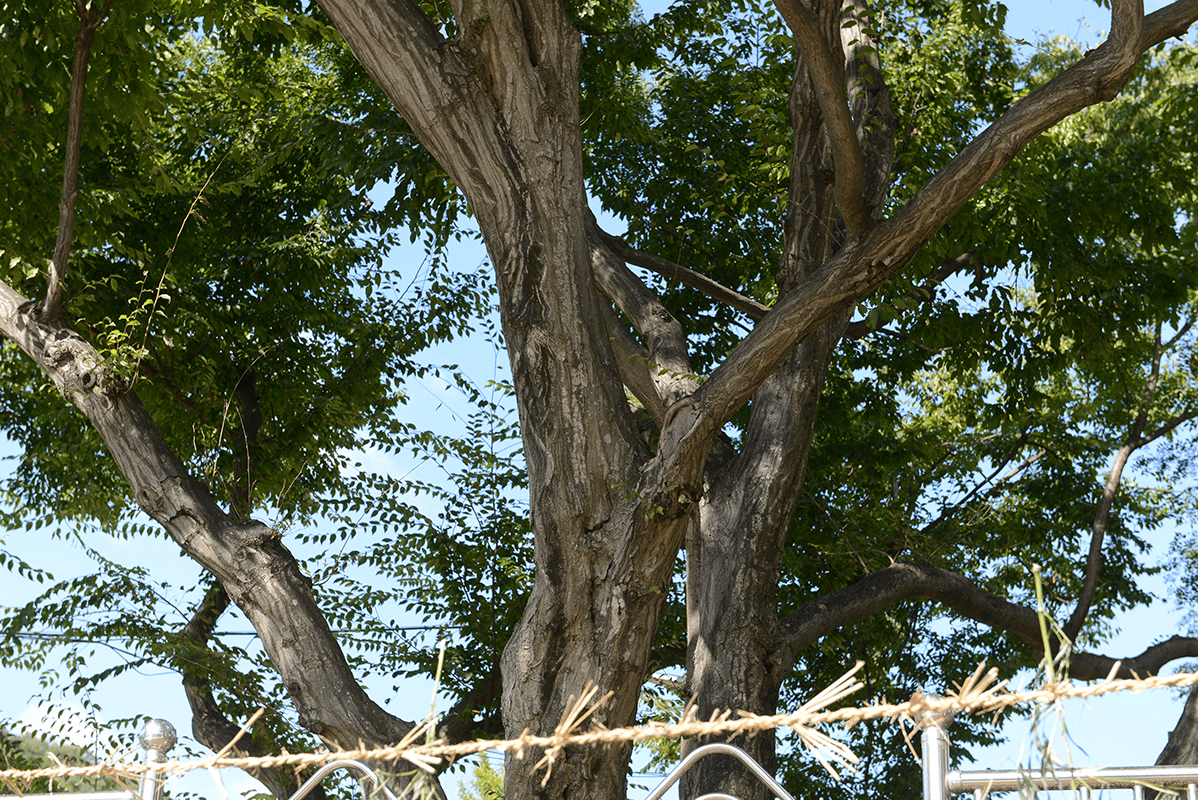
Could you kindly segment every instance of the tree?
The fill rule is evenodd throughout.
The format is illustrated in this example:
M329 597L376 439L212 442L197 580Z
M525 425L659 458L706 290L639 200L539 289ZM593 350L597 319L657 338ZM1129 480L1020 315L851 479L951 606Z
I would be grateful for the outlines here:
M929 3L884 8L893 31L864 3L683 3L645 24L624 4L600 9L543 2L432 5L323 2L334 26L475 215L488 250L521 424L536 572L522 617L502 649L502 715L507 731L547 732L588 681L614 693L595 718L610 727L633 720L645 676L654 665L685 662L687 690L704 714L717 707L773 712L795 662L838 647L857 624L863 648L912 639L932 600L983 627L970 644L1016 664L1046 655L1011 560L1033 552L1049 570L1066 615L1054 651L1083 633L1086 620L1139 599L1133 520L1160 517L1149 493L1137 493L1122 516L1112 513L1123 462L1136 450L1179 429L1194 414L1189 384L1165 353L1189 350L1193 196L1182 191L1187 160L1125 187L1140 216L1119 215L1080 188L1066 160L1089 147L1080 133L1065 156L1034 151L1036 137L1084 108L1116 98L1150 48L1189 29L1198 7L1184 0L1146 17L1132 2L1114 2L1111 36L1095 50L1033 65L1052 77L1016 101L985 78L1011 61L1000 36L1001 6ZM387 743L411 728L373 703L360 688L298 562L270 528L247 517L234 490L224 511L179 452L179 434L155 425L138 367L149 359L68 327L62 290L73 236L84 66L75 69L57 236L14 238L15 265L31 277L48 262L45 298L31 302L8 287L0 327L93 425L138 504L219 583L197 613L190 638L201 644L225 593L253 624L302 725L336 743ZM507 761L507 796L622 796L629 750L570 752L543 789L530 761ZM243 406L226 486L247 487L257 428L251 403ZM755 796L759 790L734 770L696 770L685 791ZM1146 673L1198 650L1195 639L1176 637L1123 664ZM222 30L303 30L261 10L225 12ZM587 206L588 191L636 223L623 240L601 230ZM972 275L973 312L929 301L955 274ZM81 5L76 61L82 64L108 10ZM404 208L455 208L449 186L437 176ZM1029 204L1036 191L1071 212L1069 241ZM1075 649L1069 660L1075 677L1105 677L1114 660ZM345 431L389 405L383 392L318 432ZM907 665L930 671L953 657L933 642L934 657L877 661L882 675ZM337 334L336 342L388 342L388 333L369 326ZM1151 149L1112 118L1105 144ZM1089 168L1125 166L1126 152L1090 149ZM231 368L230 398L246 389L251 349ZM747 746L768 769L775 765L773 737L756 737ZM1023 284L997 281L1006 264L1027 253ZM927 30L932 19L973 47L964 54ZM309 496L342 491L335 461ZM1146 71L1142 98L1163 92L1161 69ZM1196 118L1178 105L1159 114L1176 128ZM393 375L402 356L387 350L373 377ZM678 553L685 551L685 605L676 604ZM670 282L656 291L629 264L655 271ZM311 69L305 79L318 87L335 69ZM231 262L236 280L253 277L244 260ZM1086 501L1113 452L1097 501ZM661 77L652 88L637 80L648 69ZM673 126L626 125L646 116ZM338 444L306 444L327 457ZM681 279L713 302L675 287ZM1089 529L1082 558L1072 546Z
M356 97L352 80L342 80L347 56L326 23L290 26L270 17L209 8L208 25L240 34L224 41L189 35L200 9L137 4L100 8L44 8L7 5L5 97L7 111L5 251L10 302L18 302L14 287L36 287L71 258L71 279L52 278L63 297L35 317L62 320L19 339L43 358L65 358L64 390L105 420L98 428L64 412L61 393L46 392L33 364L12 344L4 349L6 433L28 453L5 488L11 529L60 519L138 536L146 525L129 519L129 506L162 504L177 480L197 504L186 511L237 532L222 548L244 535L279 580L309 587L313 584L271 526L249 521L253 509L284 521L347 508L363 487L348 485L345 452L394 434L392 415L403 399L394 382L423 369L412 355L463 330L487 299L470 274L442 276L435 265L419 284L379 268L378 253L402 221L442 223L429 246L452 229L457 203L422 206L441 176L429 160L402 146L403 132L388 135L366 103L343 104ZM60 584L6 621L10 634L62 619L93 641L125 636L140 644L137 655L179 671L185 679L197 740L220 749L272 688L257 679L267 660L248 670L235 653L211 640L214 627L229 603L229 586L208 579L200 587L188 619L126 612L161 605L150 574L99 557L100 573ZM426 191L412 204L399 192L381 208L372 208L365 188L397 172L419 174ZM286 719L266 719L246 751L268 753L293 740ZM285 771L257 775L283 797L294 791L297 776ZM74 72L56 69L73 58L69 45L46 64L47 43L71 42L78 28ZM324 643L335 648L328 668L350 675L324 621ZM59 202L64 220L81 219L73 231L44 215ZM83 88L94 32L99 64ZM66 162L62 193L44 177ZM6 663L15 663L22 648L6 635ZM306 91L331 102L300 104L293 97ZM110 438L120 428L148 446ZM24 654L33 665L45 654L36 646ZM307 673L318 657L292 664ZM14 319L37 309L10 307ZM141 475L130 485L120 472Z

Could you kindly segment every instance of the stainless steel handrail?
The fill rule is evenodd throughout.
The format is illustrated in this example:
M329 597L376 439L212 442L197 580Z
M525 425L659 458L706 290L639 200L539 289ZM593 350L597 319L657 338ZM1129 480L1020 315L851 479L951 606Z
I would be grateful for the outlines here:
M311 792L323 779L336 770L343 769L355 772L361 786L363 794L363 800L370 800L371 795L376 792L380 793L386 800L397 800L396 796L380 781L376 773L369 767L359 761L349 760L336 760L328 763L319 768L288 800L301 800Z
M949 800L953 794L971 792L976 800L982 800L991 792L1077 791L1083 800L1088 800L1092 789L1132 789L1136 800L1142 800L1145 788L1186 787L1186 800L1198 800L1198 766L1156 765L1152 766L1031 770L952 770L948 769L950 741L947 731L952 722L952 714L929 714L920 715L915 723L922 729L921 738L923 769L923 800Z
M947 785L950 793L970 792L980 789L986 791L1017 791L1023 788L1033 788L1040 791L1068 790L1085 786L1091 788L1124 788L1164 786L1189 786L1198 784L1198 766L1157 766L1039 770L952 770L947 773Z
M667 790L701 758L712 754L719 753L735 757L746 767L781 800L795 800L790 794L750 756L738 747L722 743L712 743L696 748L680 761L678 765L666 775L662 782L645 800L660 800ZM696 800L739 800L728 795L713 793L701 797Z

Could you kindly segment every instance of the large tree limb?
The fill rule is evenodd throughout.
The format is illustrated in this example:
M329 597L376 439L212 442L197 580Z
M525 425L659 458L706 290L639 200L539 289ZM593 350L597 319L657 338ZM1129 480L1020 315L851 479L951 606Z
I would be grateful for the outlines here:
M927 565L897 563L866 576L852 585L824 595L801 606L782 620L781 630L786 644L795 654L837 628L862 620L903 600L921 598L938 602L962 616L1014 635L1039 657L1043 655L1039 618L1034 610L986 592L962 575ZM1097 680L1106 678L1119 662L1118 677L1155 675L1166 664L1178 659L1198 656L1198 638L1174 636L1135 656L1122 660L1095 654L1074 651L1070 656L1069 676L1078 680Z
M193 655L207 650L207 643L220 617L231 603L224 588L214 584L210 589L179 636L187 646L183 656L189 661L181 666L185 691L192 714L192 732L195 739L215 752L219 752L236 739L235 754L253 757L273 755L261 746L254 731L237 739L242 728L227 717L217 703L203 665ZM251 768L246 771L281 800L291 797L302 783L299 772L276 768ZM314 788L316 800L323 800L325 795L322 785Z
M900 298L900 302L890 304L896 319L903 314L902 306L907 303L929 303L934 300L937 287L955 273L972 264L976 258L974 251L969 251L953 258L945 260L939 269L931 275L919 286L906 293ZM878 330L878 327L871 327L865 320L849 323L842 338L858 340Z
M838 310L861 299L900 271L961 205L1043 131L1082 108L1113 98L1127 81L1144 49L1198 20L1198 0L1182 0L1150 17L1146 26L1136 0L1120 0L1114 4L1112 33L1108 40L1045 85L1024 98L978 136L896 214L847 246L789 293L712 374L693 399L692 410L683 421L687 428L665 435L681 459L692 459L703 448L690 440L709 441L727 420L747 401L752 391L772 372L792 348Z
M302 725L314 732L348 747L362 742L380 744L397 742L413 725L392 716L370 700L355 679L296 559L282 544L279 534L256 520L238 524L219 507L205 486L191 476L171 449L133 391L107 382L104 360L95 349L68 327L43 320L36 307L5 284L0 282L0 331L34 360L60 392L83 413L103 439L139 505L166 530L177 544L222 584L259 633L265 649L294 702Z
M846 91L862 156L864 175L862 198L867 216L872 222L878 218L889 192L895 155L895 131L897 127L897 117L893 109L889 88L878 57L878 43L872 35L873 16L865 0L842 0L841 27L841 48L844 54Z
M862 155L848 106L845 102L845 74L842 63L833 58L829 45L819 29L818 17L806 8L800 0L776 0L775 4L793 33L797 47L809 69L831 146L835 169L834 191L836 204L845 221L850 238L859 234L866 228L869 220L863 201L865 179Z
M592 223L590 230L592 267L599 287L630 320L646 345L642 356L637 353L640 349L632 338L622 335L620 322L612 315L608 327L617 329L612 337L624 356L618 364L623 380L651 413L659 427L665 423L665 410L678 400L691 394L696 385L682 328L656 296L607 246L604 234ZM646 389L651 387L651 395L646 396Z

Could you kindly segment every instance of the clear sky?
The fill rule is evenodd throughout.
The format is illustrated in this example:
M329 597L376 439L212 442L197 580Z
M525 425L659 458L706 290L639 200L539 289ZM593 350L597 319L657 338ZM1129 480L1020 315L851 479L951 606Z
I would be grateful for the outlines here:
M1181 711L1181 700L1173 693L1160 690L1138 695L1123 695L1070 705L1069 727L1080 754L1078 763L1126 765L1152 763ZM178 727L182 736L188 734L190 716L177 674L145 671L116 679L92 694L103 720L144 714L166 718ZM1040 33L1061 33L1086 41L1096 41L1098 31L1109 27L1109 14L1095 3L1078 0L1017 0L1009 3L1008 32L1030 40ZM1153 588L1162 599L1152 606L1122 618L1122 632L1102 651L1116 656L1137 654L1154 642L1177 631L1180 616L1166 599L1167 587L1161 582ZM114 539L115 559L147 565L158 579L180 585L194 581L196 570L169 542L139 539L125 542ZM0 667L0 718L33 720L37 715L29 706L29 698L39 690L32 675ZM40 537L37 546L40 565L53 564L52 570L58 578L91 568L88 561L74 544ZM427 713L432 689L431 681L413 680L396 696L375 692L375 696L401 717L418 718ZM1018 753L1027 724L1015 722L1009 728L1013 743L979 754L982 767L1008 767L1025 762ZM424 404L430 417L454 410L457 400L432 378L420 388L412 388L413 406ZM24 582L8 572L0 575L0 607L26 602L37 592L37 585ZM452 358L458 362L474 358L478 372L470 372L481 380L488 378L484 371L496 368L493 354L485 344L478 344L469 356L455 348ZM186 787L206 797L217 797L206 776L189 779ZM1166 551L1172 533L1153 534L1158 557ZM483 257L477 246L459 255L471 268ZM14 531L6 536L16 552L25 551L19 540L32 535ZM97 651L98 662L117 663L120 653ZM393 259L419 261L421 256L398 251ZM658 5L645 4L650 14ZM232 780L232 789L244 785ZM613 233L621 230L614 222Z

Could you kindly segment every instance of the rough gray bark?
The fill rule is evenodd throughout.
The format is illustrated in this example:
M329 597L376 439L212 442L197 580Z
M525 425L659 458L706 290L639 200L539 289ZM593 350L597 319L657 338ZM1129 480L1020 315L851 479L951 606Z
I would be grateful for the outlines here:
M1155 765L1198 765L1198 688L1191 689L1181 715L1164 748L1156 760ZM1162 800L1163 798L1176 797L1177 793L1150 792L1146 794L1152 800Z
M786 637L768 592L763 600L744 594L736 614L712 614L712 599L755 568L750 559L777 548L788 514L760 502L798 486L822 374L818 366L842 328L845 309L898 272L956 209L1037 134L1074 111L1115 95L1150 42L1137 6L1117 3L1113 36L1072 69L1020 103L965 150L903 209L887 221L875 222L889 167L874 128L862 124L869 93L853 93L852 120L830 99L869 62L823 59L816 44L803 54L823 64L810 86L840 136L830 141L820 125L796 129L796 171L824 180L811 157L823 147L834 175L825 213L799 223L827 225L833 201L845 215L846 240L829 247L794 238L793 265L784 265L784 298L701 387L675 379L688 360L675 322L619 262L626 256L587 224L577 130L577 38L555 2L486 2L452 5L459 36L445 41L412 2L368 3L325 0L324 6L358 57L465 194L477 214L495 269L528 461L537 571L534 593L503 658L505 724L510 732L549 730L588 680L616 693L597 718L604 724L626 724L633 716L666 581L688 524L695 592L690 680L707 706L715 705L721 677L738 673L725 697L745 697L751 711L769 711L796 637ZM508 797L622 796L627 751L571 754L543 789L524 761L508 760ZM761 449L748 448L722 476L704 468L723 424L756 393ZM623 385L631 389L662 430L656 454L645 453L623 399ZM759 639L740 665L718 668L731 646ZM825 49L844 53L836 27L823 18ZM633 324L624 330L601 300L601 290ZM759 576L744 580L759 589L777 569L768 556ZM778 467L782 477L747 488L768 466ZM812 388L793 393L793 381L805 373ZM824 344L808 338L828 323ZM834 625L835 609L814 626ZM752 530L751 542L735 542L743 530ZM669 363L671 375L647 368Z
M827 368L848 322L849 312L841 310L808 337L753 395L751 420L739 456L706 485L697 521L687 539L688 691L703 719L718 709L775 710L782 682L790 672L795 655L780 632L776 594L790 521L799 498ZM789 101L794 137L784 255L776 280L783 294L820 267L851 235L876 222L888 186L893 156L894 117L885 83L864 50L875 43L859 30L842 40L845 18L867 13L858 5L836 1L814 4L778 3L796 35L796 70ZM684 776L681 793L685 798L714 793L764 800L772 795L761 782L730 758L710 756ZM775 738L772 733L735 740L769 771L776 767ZM847 94L855 100L851 108L828 98ZM684 743L684 752L708 740ZM861 76L872 71L868 84Z
M220 708L214 696L207 676L198 665L204 663L202 658L190 658L191 651L184 649L179 667L184 679L185 692L192 714L192 733L196 740L215 752L219 752L236 740L232 753L253 757L273 755L274 749L264 745L258 729L250 730L237 739L242 727L230 720ZM230 599L222 587L212 586L180 635L181 639L191 645L195 652L204 650L218 620L230 604ZM259 781L273 794L281 800L291 797L303 783L303 774L291 769L259 768L246 771ZM322 786L316 786L311 795L316 800L324 800L325 794Z

